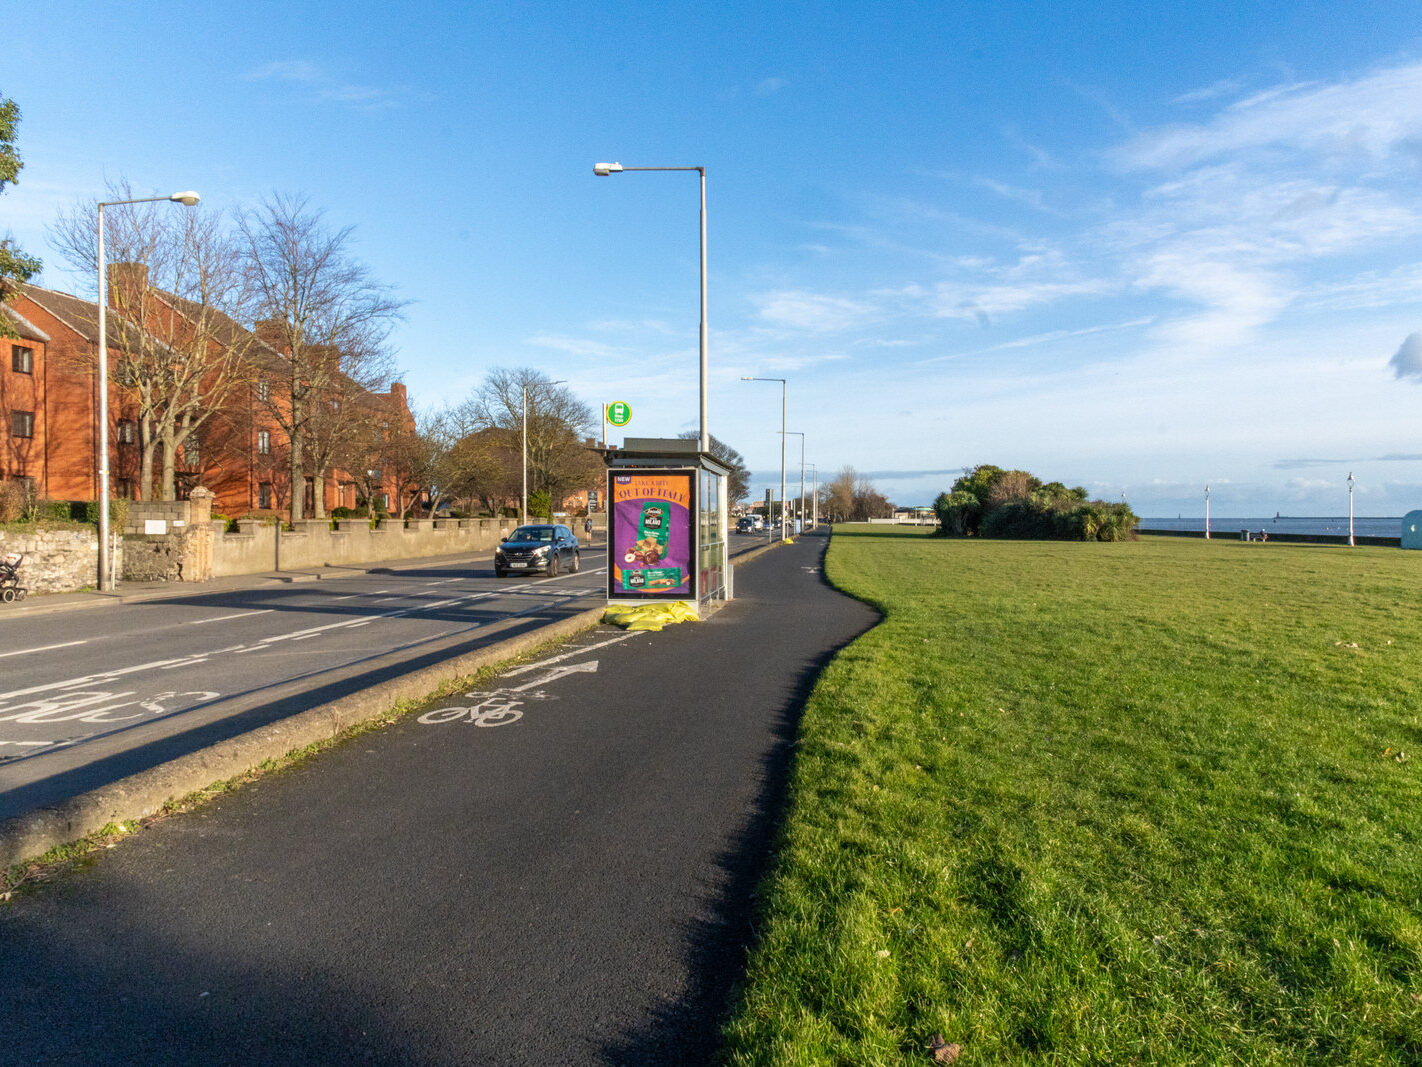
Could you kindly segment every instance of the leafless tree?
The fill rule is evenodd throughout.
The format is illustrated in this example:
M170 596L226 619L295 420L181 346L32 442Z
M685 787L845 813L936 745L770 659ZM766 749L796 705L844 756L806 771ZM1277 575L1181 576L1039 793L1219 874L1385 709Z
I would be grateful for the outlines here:
M217 215L199 208L176 210L168 203L121 205L106 212L107 299L116 316L107 336L117 355L111 376L121 398L120 416L126 400L136 416L140 454L138 485L140 500L152 497L155 464L161 464L156 495L165 501L176 498L179 454L187 466L201 470L200 429L222 409L233 389L249 378L252 335L238 325L248 297L235 243ZM61 215L50 233L52 244L73 267L97 273L97 206L87 203ZM136 193L128 183L121 183L108 188L110 199L133 199Z
M601 459L586 446L585 439L592 435L593 411L566 387L550 381L545 373L529 368L511 369L497 368L491 371L467 403L468 418L480 430L498 429L511 439L521 463L524 403L527 399L528 492L547 492L555 507L573 492L590 486L602 468Z
M287 364L281 389L271 389L270 412L289 438L292 520L304 518L304 494L301 490L310 467L308 451L341 389L341 376L362 385L390 379L391 355L387 346L388 336L404 305L387 286L378 283L349 250L351 228L332 229L305 197L277 194L239 215L237 223L248 281L253 293L258 335L280 351Z

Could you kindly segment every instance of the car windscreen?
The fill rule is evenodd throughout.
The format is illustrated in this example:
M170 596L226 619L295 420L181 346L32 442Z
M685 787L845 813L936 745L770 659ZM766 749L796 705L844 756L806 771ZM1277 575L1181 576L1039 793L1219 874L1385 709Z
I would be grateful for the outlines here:
M554 538L554 528L547 526L531 526L517 528L510 537L511 541L534 542L551 542Z

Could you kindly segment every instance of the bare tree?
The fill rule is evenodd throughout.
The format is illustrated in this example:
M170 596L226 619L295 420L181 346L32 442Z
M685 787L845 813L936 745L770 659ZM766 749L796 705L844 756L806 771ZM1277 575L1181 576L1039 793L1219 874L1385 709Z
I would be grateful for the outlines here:
M256 307L258 336L279 350L286 362L283 389L271 389L270 412L289 437L292 520L303 519L309 446L343 375L358 383L388 379L391 356L385 344L403 305L348 250L352 228L332 229L325 224L322 211L312 208L306 198L277 194L237 218L244 260Z
M870 518L888 517L892 512L891 504L867 477L859 475L852 466L845 466L838 475L822 488L825 515L833 522L864 521Z
M217 216L200 208L175 211L168 205L149 203L114 207L106 215L108 302L117 316L108 336L117 353L112 376L122 402L135 416L140 454L138 489L140 500L153 496L155 464L161 463L156 495L165 501L177 497L177 462L182 454L185 466L201 469L200 429L220 412L235 387L248 381L253 336L238 325L247 298L235 245ZM50 233L56 249L74 268L97 273L97 206L88 203L61 215ZM132 199L135 192L127 182L108 187L112 199ZM99 354L81 357L91 365Z
M529 368L493 369L467 402L470 421L481 430L499 429L512 438L521 458L524 402L527 398L528 491L547 492L555 507L572 492L588 486L602 468L600 459L584 444L593 427L592 408L577 399L570 389L550 381L544 373Z

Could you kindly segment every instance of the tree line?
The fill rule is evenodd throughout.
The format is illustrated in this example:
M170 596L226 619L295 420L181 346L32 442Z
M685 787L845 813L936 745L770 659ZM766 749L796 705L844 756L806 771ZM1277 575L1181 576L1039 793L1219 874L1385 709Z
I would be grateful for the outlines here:
M1007 470L991 465L982 465L966 470L948 492L940 493L933 504L941 534L968 537L1102 541L1121 541L1133 537L1137 519L1125 500L1117 503L1089 499L1084 487L1068 487L1060 482L1045 482L1023 470Z

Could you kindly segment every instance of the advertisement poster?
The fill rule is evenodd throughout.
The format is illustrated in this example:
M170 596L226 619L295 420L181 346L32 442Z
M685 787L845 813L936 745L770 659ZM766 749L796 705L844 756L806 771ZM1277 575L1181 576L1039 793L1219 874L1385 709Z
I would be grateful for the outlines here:
M689 471L609 472L609 493L610 555L608 596L612 599L688 599L693 597L694 472Z

